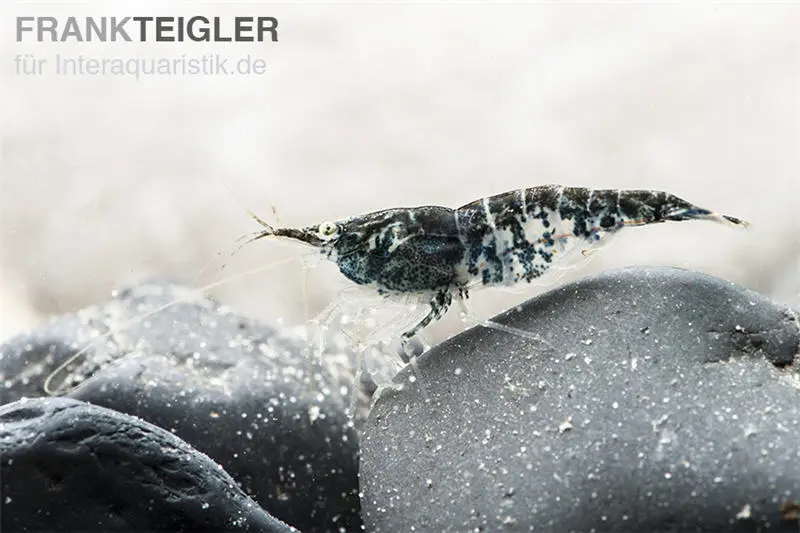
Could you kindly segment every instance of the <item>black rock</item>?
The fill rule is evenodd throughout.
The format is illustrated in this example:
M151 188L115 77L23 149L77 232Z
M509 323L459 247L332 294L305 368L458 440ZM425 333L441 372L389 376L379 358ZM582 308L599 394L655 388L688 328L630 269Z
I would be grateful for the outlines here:
M0 485L2 489L2 511L0 521L2 531L249 531L287 533L295 530L266 513L237 487L235 482L215 463L167 431L138 419L111 410L66 398L19 400L0 407Z
M800 500L800 326L795 312L758 294L710 276L669 268L632 268L602 274L554 289L497 318L498 322L533 333L537 340L492 329L474 328L430 350L397 376L394 388L382 391L362 432L361 486L366 528L370 532L425 531L797 531Z
M68 393L71 397L140 417L170 431L219 463L253 499L274 515L307 533L318 531L359 531L361 523L358 489L358 435L346 412L357 404L364 415L370 397L362 387L353 393L354 356L350 352L329 350L322 359L307 355L305 342L259 323L237 315L207 298L194 298L187 288L155 282L125 290L104 307L78 313L93 320L81 322L96 331L66 332L61 336L86 340L81 346L71 343L73 353L87 344L86 339L114 332L92 346L65 375L53 383L77 388ZM47 348L36 344L39 338L56 339L63 326L75 326L64 319L49 326L53 331L44 337L20 338L0 350L3 354L44 353ZM180 298L188 300L137 321L142 315ZM62 356L53 359L57 363L66 359ZM36 360L24 359L30 367ZM32 347L27 353L20 346Z

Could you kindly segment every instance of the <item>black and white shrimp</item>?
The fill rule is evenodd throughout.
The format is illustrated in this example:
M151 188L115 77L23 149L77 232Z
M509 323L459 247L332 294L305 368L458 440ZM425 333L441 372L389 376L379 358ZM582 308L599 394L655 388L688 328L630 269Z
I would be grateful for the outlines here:
M547 185L513 191L477 200L455 209L438 206L387 209L303 228L275 228L254 214L249 213L263 228L242 245L267 237L288 238L311 246L313 255L334 261L344 276L371 294L408 303L423 303L423 313L391 322L393 334L401 331L400 342L407 354L409 341L430 324L444 316L455 299L465 307L470 291L485 287L512 286L535 280L554 268L567 262L570 252L586 250L625 227L684 220L705 219L740 227L748 226L743 220L704 209L666 192L643 190L603 190ZM90 349L91 343L63 362L49 375L44 385L47 394L55 394L54 380ZM342 301L333 303L315 320L324 332ZM540 341L526 332L490 321L478 321L479 324ZM139 321L181 302L176 300L138 317ZM355 323L365 307L375 307L375 301L358 305ZM287 261L283 260L238 276L259 272ZM230 278L207 285L202 291L229 282ZM111 336L110 332L95 339L93 343ZM374 343L361 339L362 348Z
M594 245L606 236L627 227L674 221L705 219L740 227L748 225L744 221L699 207L667 192L644 190L594 190L586 188L548 185L512 191L477 200L455 209L438 206L387 209L303 228L275 228L250 213L264 228L248 242L266 237L290 238L316 248L324 257L336 263L341 273L356 284L373 289L381 296L417 296L430 307L424 316L400 336L404 344L433 322L444 316L454 299L467 300L470 290L485 287L513 285L538 279L571 251Z

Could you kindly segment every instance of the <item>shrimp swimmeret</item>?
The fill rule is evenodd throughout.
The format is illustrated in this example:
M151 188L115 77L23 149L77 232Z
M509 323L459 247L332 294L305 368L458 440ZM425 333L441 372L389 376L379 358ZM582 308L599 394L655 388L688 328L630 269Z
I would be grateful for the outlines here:
M287 238L306 244L337 265L341 273L355 284L385 298L424 304L424 314L399 328L401 342L406 352L410 340L431 323L443 317L455 298L465 306L470 291L482 288L530 283L555 266L568 263L569 252L589 248L623 228L672 221L706 219L736 227L747 227L745 221L699 207L666 192L645 190L594 190L586 188L547 185L508 192L474 201L456 209L438 206L387 209L303 228L274 227L254 214L249 213L263 228L244 244L268 237ZM90 347L85 347L54 371L45 383L45 389L51 393L50 381ZM340 302L331 306L314 321L326 328ZM481 321L482 325L525 336L527 332L490 321Z

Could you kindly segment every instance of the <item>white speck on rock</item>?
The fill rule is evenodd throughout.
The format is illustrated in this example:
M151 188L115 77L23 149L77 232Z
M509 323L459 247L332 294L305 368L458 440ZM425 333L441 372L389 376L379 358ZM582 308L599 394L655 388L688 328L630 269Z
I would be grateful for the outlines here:
M750 504L745 504L742 508L736 515L736 519L741 520L745 520L751 518L752 512L752 510Z

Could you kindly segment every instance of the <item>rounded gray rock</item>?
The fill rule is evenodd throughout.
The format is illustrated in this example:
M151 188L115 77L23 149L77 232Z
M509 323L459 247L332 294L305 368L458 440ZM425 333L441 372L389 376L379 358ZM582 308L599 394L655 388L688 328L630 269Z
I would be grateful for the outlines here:
M227 308L184 287L153 281L118 292L112 301L56 320L30 335L19 337L0 347L0 368L9 383L3 389L6 402L27 394L42 394L43 379L70 355L87 346L88 350L52 383L71 397L136 416L170 431L220 464L239 483L243 490L269 512L305 532L358 531L362 526L358 493L358 434L346 411L356 407L362 421L366 412L371 391L360 383L354 392L354 353L332 346L321 359L308 354L302 339L237 314Z
M234 480L215 463L166 430L116 411L65 398L39 398L14 402L0 407L0 486L2 490L0 524L2 531L221 531L289 533L295 530L266 513L239 489Z
M366 528L370 532L449 531L797 531L800 495L800 326L795 312L756 293L703 274L668 268L631 268L596 275L550 291L498 317L496 321L533 334L528 338L492 329L474 328L428 351L395 378L395 386L381 393L363 430L360 479Z

